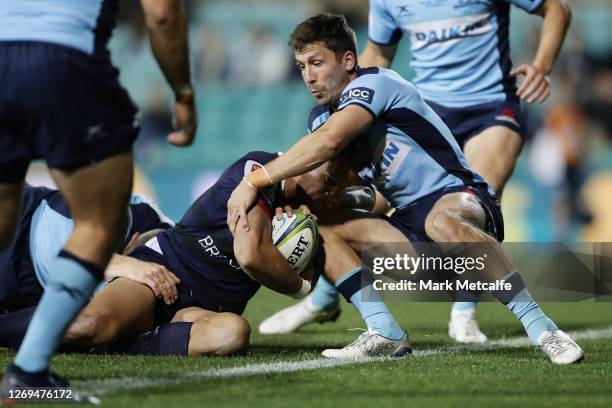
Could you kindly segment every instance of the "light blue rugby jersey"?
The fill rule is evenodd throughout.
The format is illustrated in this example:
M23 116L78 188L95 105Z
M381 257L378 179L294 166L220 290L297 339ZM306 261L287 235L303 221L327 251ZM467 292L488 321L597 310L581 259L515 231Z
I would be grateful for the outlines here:
M115 19L119 0L0 0L0 41L33 41L48 42L74 48L89 54L97 53L105 50L115 24Z
M337 110L341 110L350 105L355 104L365 108L374 118L374 124L362 135L358 136L356 142L364 142L362 148L368 150L363 152L369 163L359 172L359 176L363 181L376 187L392 206L400 209L427 195L452 187L481 185L487 186L482 178L470 170L458 144L447 127L437 115L425 102L415 87L394 71L382 68L358 69L358 77L349 83L343 92ZM309 131L312 132L325 123L334 111L331 107L319 106L311 111L309 118ZM493 191L489 188L489 194L494 195Z
M545 0L370 0L370 7L368 35L372 42L383 45L395 43L404 35L410 40L413 58L411 64L416 76L413 82L426 99L450 107L461 107L505 99L507 94L515 92L515 79L509 76L511 65L508 32L510 2L532 14Z
M62 198L56 208L45 199L38 206L32 215L29 238L29 249L36 276L41 286L45 288L52 272L49 268L68 240L74 228L74 220L66 213L67 207ZM128 207L128 228L123 243L127 243L134 232L144 232L149 229L160 228L169 228L175 223L163 213L155 201L141 194L133 194Z

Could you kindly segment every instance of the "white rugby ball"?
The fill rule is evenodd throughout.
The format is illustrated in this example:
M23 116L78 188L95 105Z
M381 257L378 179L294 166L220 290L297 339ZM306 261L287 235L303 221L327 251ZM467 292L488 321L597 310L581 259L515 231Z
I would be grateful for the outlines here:
M272 239L275 246L277 247L297 273L300 274L306 270L312 261L316 253L318 245L318 235L316 222L301 211L295 210L290 219L285 212L280 220L274 215L272 219Z

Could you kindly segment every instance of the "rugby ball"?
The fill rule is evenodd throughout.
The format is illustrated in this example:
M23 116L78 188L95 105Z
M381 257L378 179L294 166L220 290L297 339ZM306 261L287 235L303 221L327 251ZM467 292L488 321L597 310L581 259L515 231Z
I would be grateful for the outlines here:
M300 274L306 270L312 261L316 253L318 245L318 235L316 222L301 211L295 210L290 219L285 212L280 220L275 216L273 216L272 223L272 239L274 244L284 256L297 273Z

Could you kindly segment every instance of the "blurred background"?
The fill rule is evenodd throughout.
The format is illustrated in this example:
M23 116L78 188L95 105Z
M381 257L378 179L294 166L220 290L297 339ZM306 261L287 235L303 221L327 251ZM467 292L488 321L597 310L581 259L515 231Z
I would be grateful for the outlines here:
M138 167L136 188L156 198L169 216L178 221L195 197L216 180L225 167L250 150L283 151L306 133L307 117L315 102L302 83L287 43L289 35L297 23L320 12L331 11L345 14L358 35L360 51L367 42L368 0L186 0L191 23L190 42L199 109L200 127L195 145L188 149L173 148L164 141L170 129L170 92L150 52L141 10L137 0L124 0L122 4L120 21L111 44L114 62L121 71L121 80L141 109L144 116L143 128L135 149ZM518 166L505 191L503 199L507 241L612 241L612 0L569 0L573 13L573 20L564 47L551 76L553 94L545 104L528 106L528 143L523 150ZM515 65L532 61L538 42L540 18L513 7L510 23L512 59ZM411 79L409 43L402 41L392 69ZM34 165L29 178L35 184L46 183L43 169Z

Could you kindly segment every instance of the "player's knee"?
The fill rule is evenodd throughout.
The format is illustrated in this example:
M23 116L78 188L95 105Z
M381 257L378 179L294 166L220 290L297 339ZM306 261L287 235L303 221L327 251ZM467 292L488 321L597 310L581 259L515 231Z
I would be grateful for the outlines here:
M94 346L104 344L109 341L109 333L111 330L111 319L107 315L100 313L93 314L87 314L79 316L70 326L64 338L65 343L80 345L87 345Z
M240 316L232 313L221 313L220 315L213 318L194 322L194 328L192 328L189 349L189 356L212 355L225 356L239 354L246 352L249 349L251 328L248 322Z
M445 210L430 213L426 219L425 226L427 235L435 242L457 242L461 241L463 225L457 216L454 215L451 211Z
M68 343L77 343L75 344L91 343L98 333L98 329L100 326L100 319L94 315L83 315L76 318L68 329L65 335L64 341Z

